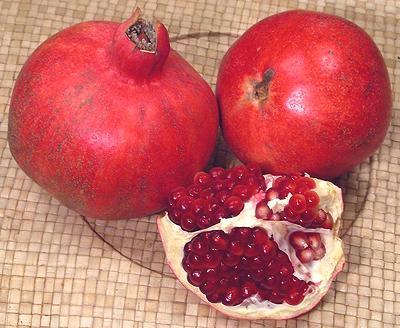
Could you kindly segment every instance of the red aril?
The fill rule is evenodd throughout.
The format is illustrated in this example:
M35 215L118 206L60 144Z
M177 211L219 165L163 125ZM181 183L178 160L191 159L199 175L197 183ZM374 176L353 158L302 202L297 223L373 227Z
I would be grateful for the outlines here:
M219 69L216 91L220 109L223 135L231 150L243 163L258 163L264 171L277 173L307 172L314 176L325 178L335 177L351 169L376 151L382 142L388 128L391 114L391 88L384 60L378 48L373 41L362 29L346 19L328 14L301 10L293 10L270 16L250 27L232 46L224 56Z
M170 48L168 32L162 23L153 24L143 19L138 8L129 19L122 23L93 21L80 23L61 31L43 43L29 58L23 67L15 84L10 106L8 138L12 154L25 173L65 205L84 215L104 219L118 219L145 216L165 209L170 191L180 185L188 185L196 172L203 169L208 162L216 144L218 124L217 104L211 89L196 71L176 52ZM189 218L185 224L189 228Z
M228 208L236 211L203 228L199 225L189 232L180 227L179 217L172 220L173 206L165 216L158 219L158 226L165 249L168 263L183 285L221 312L234 317L252 319L285 319L297 316L313 308L328 290L333 279L342 268L344 263L342 244L338 236L339 221L343 206L340 189L329 182L298 175L292 174L279 177L268 175L263 178L264 186L245 201L232 194L235 190L225 190L228 195L224 204L228 203ZM289 180L295 183L304 177L313 182L308 185L318 195L319 200L314 207L294 216L287 220L290 209L291 199L300 197L305 203L306 197L302 194L290 193L284 199L272 198L268 201L265 197L270 189L279 190L290 184ZM220 179L235 180L240 176L252 173L249 168L241 167L227 171L215 170L219 175L209 173L213 181ZM236 210L231 204L240 204L240 210ZM244 177L236 185L242 185ZM307 222L307 226L302 225L302 221Z

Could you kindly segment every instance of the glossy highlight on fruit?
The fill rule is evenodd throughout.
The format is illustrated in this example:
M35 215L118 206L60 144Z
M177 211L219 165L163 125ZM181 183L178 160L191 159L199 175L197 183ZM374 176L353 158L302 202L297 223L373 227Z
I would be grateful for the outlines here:
M235 42L224 56L219 69L216 92L220 109L223 135L233 153L244 163L258 163L264 171L277 174L299 172L307 172L313 176L326 179L338 176L351 169L376 151L382 142L389 125L392 104L390 83L383 57L372 39L362 29L346 19L328 14L301 10L293 10L267 17L251 27Z
M292 174L284 176L266 175L251 196L246 195L246 201L230 194L235 186L219 191L228 193L225 200L234 197L241 201L242 210L222 217L204 228L200 224L192 226L192 230L186 229L184 221L185 216L171 217L175 212L173 207L165 216L158 218L157 222L169 265L183 285L197 295L205 302L227 315L244 319L285 319L297 316L312 309L328 290L333 279L342 269L344 262L342 243L338 236L338 232L343 205L340 189L329 182L312 178L305 174ZM240 181L246 180L249 172L260 172L241 165L227 170L221 168L211 169L209 173L202 172L196 175L194 183L200 178L208 181L203 187L213 189L217 179L234 179ZM177 197L186 197L189 188L174 190L170 198L176 205ZM191 201L196 203L196 209L207 200L199 197ZM205 178L207 173L212 179ZM312 200L308 202L306 195Z
M39 46L24 65L15 84L10 106L8 137L11 153L25 173L65 205L81 214L91 217L105 219L119 219L146 216L166 208L170 191L181 185L188 185L195 174L206 166L216 145L218 122L217 104L211 89L198 73L175 51L170 48L168 32L164 25L158 22L153 24L142 18L140 10L136 9L130 18L121 23L94 21L77 24L57 33ZM194 218L188 214L183 222L187 228L192 227ZM184 210L189 205L187 200L180 202L180 210ZM202 187L208 181L201 176L196 178ZM197 192L195 187L191 192Z

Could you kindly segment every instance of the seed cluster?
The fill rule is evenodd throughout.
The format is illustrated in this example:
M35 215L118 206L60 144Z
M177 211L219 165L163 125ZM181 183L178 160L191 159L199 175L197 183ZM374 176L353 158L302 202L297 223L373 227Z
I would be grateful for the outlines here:
M256 217L265 220L273 220L277 221L282 220L298 224L307 228L318 228L333 229L333 219L330 213L318 208L320 201L318 194L312 189L316 189L316 183L312 178L295 174L292 175L282 176L276 179L271 187L265 192L265 198L258 203L256 207ZM292 195L289 200L283 211L279 213L273 213L268 204L269 201L277 198L282 199L287 197L289 193Z
M301 262L305 263L309 263L313 261L322 259L325 255L326 251L324 244L322 243L320 234L316 233L306 233L302 231L296 231L291 233L289 237L289 242L293 247L296 251L296 255Z
M182 263L184 269L187 273L187 279L192 285L197 286L210 302L215 303L221 302L225 305L232 306L240 304L246 299L257 294L263 300L267 300L273 303L280 304L284 302L293 305L301 303L308 291L310 284L293 276L294 269L286 253L280 250L276 242L268 234L263 228L234 227L229 233L218 230L200 233L184 246L184 257Z
M197 173L194 178L193 184L186 188L180 187L174 190L169 197L168 215L173 222L181 226L184 231L195 231L206 228L219 223L221 218L227 218L236 216L243 210L245 201L249 200L252 196L262 190L265 190L265 181L260 169L254 165L249 165L245 166L241 165L230 169L225 169L220 167L216 167L210 170L209 173L201 172Z

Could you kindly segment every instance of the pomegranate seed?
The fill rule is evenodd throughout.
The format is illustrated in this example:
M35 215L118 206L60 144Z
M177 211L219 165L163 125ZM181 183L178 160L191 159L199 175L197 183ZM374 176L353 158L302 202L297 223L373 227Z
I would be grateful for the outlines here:
M208 267L206 268L216 269L219 265L221 261L221 256L216 252L209 252L211 253L207 253L204 257L204 262L203 266Z
M307 209L309 209L316 208L318 205L320 201L320 199L318 195L315 191L310 190L303 193L306 201L306 205Z
M223 205L228 197L230 197L230 193L228 191L224 190L219 192L215 195L215 199L222 205Z
M206 188L208 189L204 189L200 191L199 196L201 198L205 199L209 199L213 197L214 197L214 193L212 189L210 188Z
M312 249L316 250L316 249L320 248L321 244L322 244L321 239L321 238L320 234L316 233L308 233L307 236L309 241L309 245Z
M227 266L232 267L238 265L240 261L240 256L233 255L232 253L226 252L222 260Z
M281 176L276 179L275 180L273 183L273 187L278 190L280 189L282 182L283 184L286 180L286 177L285 176Z
M207 295L213 293L217 288L217 283L214 281L206 281L200 286L200 290L203 294Z
M276 255L277 251L278 251L278 247L274 241L268 240L268 241L263 243L261 246L261 254L262 254L269 257L270 258Z
M241 165L233 168L233 175L235 180L238 181L242 181L246 178L248 173L248 169L245 166Z
M196 218L196 223L199 228L204 229L210 227L212 224L212 217L208 215L202 215Z
M221 167L214 167L209 171L209 175L213 178L221 178L221 179L225 178L226 172L225 174L225 169Z
M207 281L213 282L217 282L218 278L218 275L216 269L209 269L211 268L207 269L205 273L204 274L204 280Z
M284 199L289 195L290 191L287 189L282 189L284 190L280 190L279 193L279 199Z
M278 288L280 292L280 293L285 295L289 293L289 292L292 287L292 279L290 279L290 277L285 276L287 277L282 277L278 284Z
M202 172L198 172L194 177L193 181L195 185L199 186L204 189L205 188L207 188L211 183L211 177L208 173Z
M314 255L315 257L314 251L310 248L305 248L307 249L298 250L297 249L296 254L299 260L303 263L309 263L314 260Z
M177 210L182 211L187 211L190 209L193 198L192 198L189 196L181 196L177 201L175 206Z
M205 205L206 203L204 199L199 198L194 200L193 201L191 204L191 211L196 215L203 214L205 211Z
M168 215L171 220L176 224L180 224L181 218L180 218L182 214L180 211L173 207L168 210Z
M187 277L189 282L193 285L198 287L199 286L204 282L204 278L203 274L201 270L195 270L188 273Z
M237 183L234 179L228 179L227 181L226 179L225 185L225 189L227 190L232 191L234 187Z
M323 243L321 243L320 247L316 249L314 249L314 260L318 260L322 259L325 255L326 253L326 249Z
M255 215L258 219L269 220L273 214L271 209L268 207L267 202L268 201L262 200L256 205Z
M198 198L199 194L201 190L202 189L198 186L193 184L194 185L190 185L187 189L187 195L192 197L194 198Z
M214 220L215 224L219 222L221 218L225 218L229 217L228 212L223 208L219 206L214 212L213 215Z
M279 198L279 193L277 189L273 188L269 188L266 192L265 197L266 201L269 201L274 199Z
M207 300L211 303L217 303L221 302L222 298L222 297L221 293L217 292L215 293L207 294Z
M261 245L261 244L270 242L269 236L268 235L264 229L258 228L254 228L252 234L254 241L257 245Z
M229 306L232 306L240 304L242 301L240 297L240 293L238 287L228 287L228 288L225 292L222 299L222 304Z
M196 238L192 240L191 245L191 251L199 255L204 255L208 252L209 248L209 246L206 240L200 238Z
M191 269L200 269L202 266L202 258L198 255L193 253L189 253L187 257L187 261L188 267L189 265Z
M196 230L197 227L196 220L193 214L189 213L186 213L183 217L182 215L181 221L180 223L183 230L188 231L192 231Z
M289 206L285 206L283 213L282 212L283 216L282 219L286 221L292 222L293 223L297 223L299 219L298 215L295 213L293 211Z
M294 231L296 232L292 232L289 237L289 243L297 250L303 250L309 247L309 241L308 237L305 232L299 231Z
M267 275L264 280L260 285L262 288L272 290L276 288L279 281L278 280L277 276L273 275Z
M226 189L226 185L225 181L219 178L215 178L213 182L212 183L212 189L216 192L218 192L222 190Z
M189 263L188 264L187 258L184 258L182 261L182 265L183 269L187 272L189 272L193 269L192 268Z
M247 242L247 241L250 236L252 231L251 228L245 227L236 227L232 229L230 235L231 240L235 240L235 239L244 243Z
M294 270L291 264L287 265L285 265L280 268L279 273L282 276L288 276L293 274L294 272Z
M330 229L334 228L333 227L333 219L330 213L326 213L326 218L324 222L322 223L321 228Z
M298 214L302 213L307 209L307 205L305 196L301 194L294 194L289 200L289 204L288 204L290 208L293 212Z
M186 195L186 189L183 187L176 187L171 193L169 197L169 204L171 205L175 204L176 201L181 197L185 195Z
M240 285L242 280L240 276L236 274L235 274L231 276L229 282L230 285L238 286Z
M268 299L271 302L276 304L280 304L283 303L284 299L282 295L276 290L272 290Z
M227 198L224 203L224 206L227 211L231 216L235 216L239 214L243 209L244 208L244 204L242 200L239 197L235 196L231 196Z
M256 256L249 259L249 263L252 268L259 269L266 267L266 266L268 263L265 259L265 258L260 256Z
M246 245L244 251L244 255L249 257L253 257L259 254L260 254L260 250L258 246L257 245L253 243L250 243Z
M225 250L228 248L228 244L229 242L226 234L222 231L213 231L210 238L210 245L212 249L221 250Z
M214 197L205 201L205 207L208 212L214 212L218 209L219 205L218 204L218 200Z
M287 190L291 193L294 194L296 187L296 182L292 180L289 178L290 179L286 179L282 184L281 182L280 189L281 191L286 190Z
M245 281L240 288L240 294L243 299L247 298L257 293L257 288L254 282L249 280L247 281Z
M308 188L308 189L312 189L316 188L316 184L314 180L312 178L308 177L300 177L300 178L296 180L296 185L299 186L304 186Z
M248 272L248 277L253 280L257 282L260 282L264 280L266 276L266 271L265 273L264 269L255 269L257 270L252 269L252 270L249 274Z
M232 254L236 256L242 256L244 253L244 246L240 241L232 240L229 244L228 249L230 252Z
M303 213L302 213L301 217L303 222L310 223L312 223L318 216L318 210L316 209L308 209ZM324 219L325 221L325 216Z
M232 190L232 195L237 196L243 200L243 201L247 201L251 196L249 189L246 185L236 185Z
M304 299L304 295L300 292L294 289L290 291L288 295L285 299L285 302L289 304L290 305L296 305L300 304L303 300Z
M301 185L300 186L296 186L296 188L294 192L296 194L303 194L308 191L310 190L307 186Z
M185 244L184 249L184 254L186 254L186 255L190 252L192 252L192 244L193 243L189 242Z

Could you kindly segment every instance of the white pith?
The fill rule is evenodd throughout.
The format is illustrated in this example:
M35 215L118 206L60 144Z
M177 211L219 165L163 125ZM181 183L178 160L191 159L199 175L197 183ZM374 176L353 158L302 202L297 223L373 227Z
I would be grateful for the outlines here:
M234 218L223 219L217 224L206 229L194 232L185 232L177 225L172 222L166 214L158 219L158 226L164 246L168 263L183 285L190 290L196 293L204 301L220 311L228 315L241 318L256 319L264 318L273 319L281 319L295 317L313 308L328 290L332 280L337 273L341 271L344 261L342 242L337 236L340 223L340 217L343 211L343 204L341 190L330 182L314 179L317 186L314 190L318 193L320 200L319 207L332 215L334 226L333 230L323 229L308 229L286 221L268 221L257 219L255 215L255 207L262 195L258 194L248 201L240 214ZM192 285L186 279L186 273L181 264L183 257L183 249L185 244L197 235L206 231L221 230L228 232L235 227L254 227L257 226L264 228L269 234L273 236L280 249L288 255L295 269L295 276L308 282L313 282L314 286L301 303L294 306L286 304L275 304L268 301L263 301L256 295L249 298L237 306L226 306L221 303L209 303L204 294L200 292L199 288ZM326 249L326 255L320 260L305 264L301 263L296 256L295 251L288 242L288 236L291 232L298 230L309 232L319 232ZM270 201L268 204L274 212L281 211L291 197L290 193L286 199ZM265 175L268 190L276 176Z

